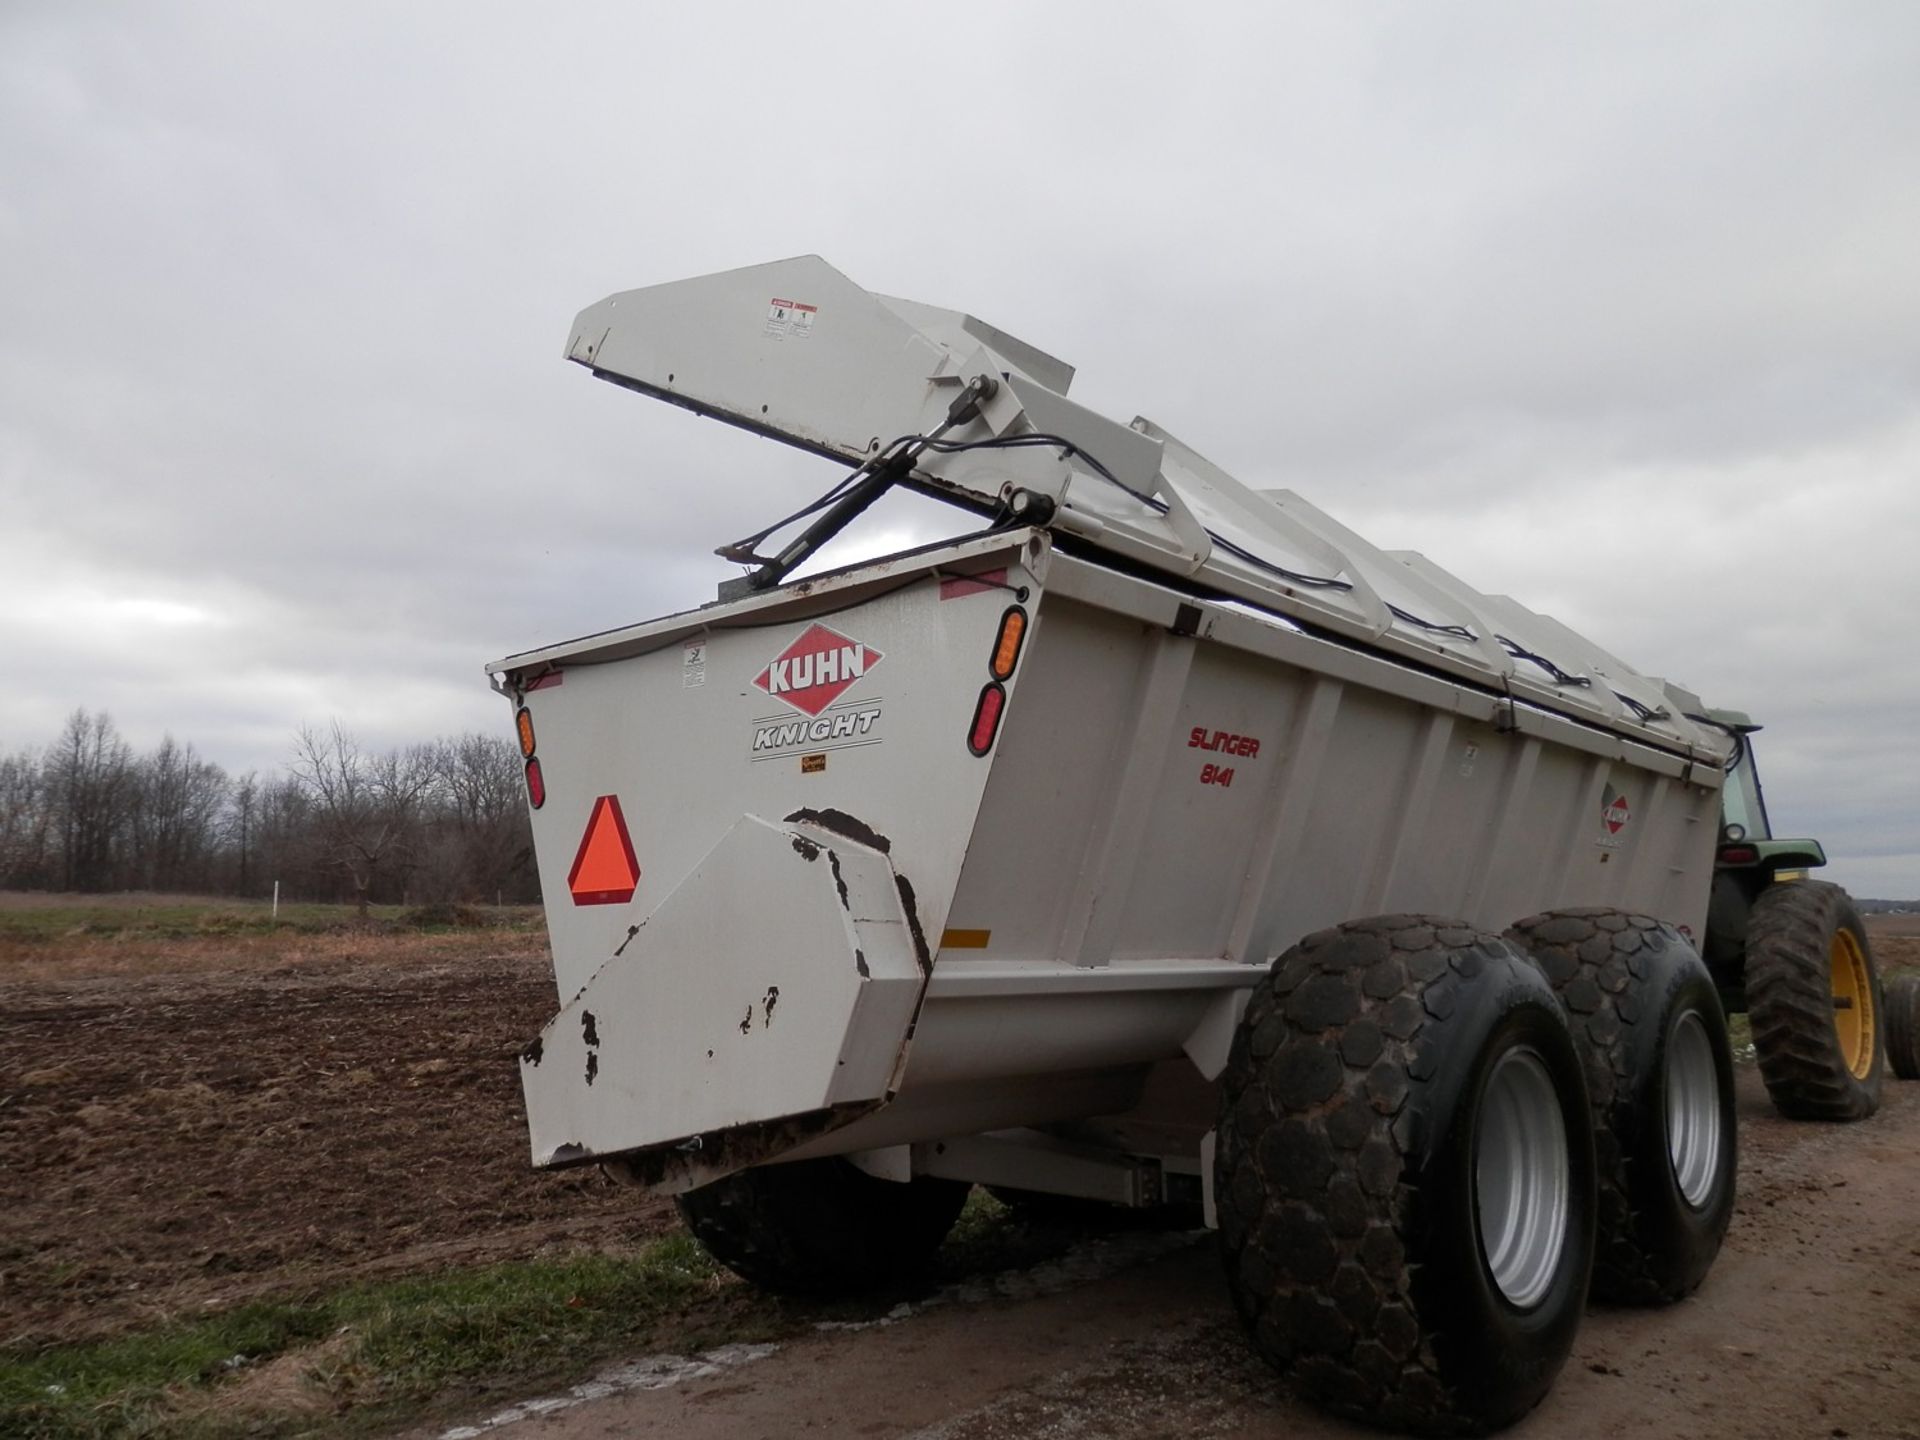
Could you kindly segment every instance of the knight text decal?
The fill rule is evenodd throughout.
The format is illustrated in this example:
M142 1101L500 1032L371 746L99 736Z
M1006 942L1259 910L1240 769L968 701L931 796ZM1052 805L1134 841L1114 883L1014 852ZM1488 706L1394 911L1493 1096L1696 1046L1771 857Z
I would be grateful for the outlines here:
M754 760L779 757L800 748L822 751L880 742L882 738L877 729L882 713L880 702L840 707L810 719L761 718L754 722L751 755Z

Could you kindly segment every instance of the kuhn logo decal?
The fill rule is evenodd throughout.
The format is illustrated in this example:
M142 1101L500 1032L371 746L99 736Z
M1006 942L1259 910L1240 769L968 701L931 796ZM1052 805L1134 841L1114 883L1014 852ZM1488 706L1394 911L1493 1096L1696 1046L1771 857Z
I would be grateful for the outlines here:
M885 657L881 652L817 623L812 625L754 678L753 685L809 717L818 717Z
M1632 818L1630 806L1625 796L1608 785L1604 793L1602 819L1609 834L1617 835Z

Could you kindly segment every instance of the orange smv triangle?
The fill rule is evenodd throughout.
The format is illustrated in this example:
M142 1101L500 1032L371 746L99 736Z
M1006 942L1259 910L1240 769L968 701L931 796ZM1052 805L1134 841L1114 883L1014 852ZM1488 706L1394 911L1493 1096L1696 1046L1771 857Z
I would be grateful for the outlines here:
M641 872L617 797L607 794L596 799L577 854L568 877L568 886L576 905L627 903L633 898Z

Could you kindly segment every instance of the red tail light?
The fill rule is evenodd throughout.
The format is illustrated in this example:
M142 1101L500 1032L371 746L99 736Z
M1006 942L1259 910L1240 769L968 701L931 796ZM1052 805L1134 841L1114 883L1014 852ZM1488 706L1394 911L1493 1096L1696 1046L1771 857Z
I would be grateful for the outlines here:
M984 756L992 748L1004 707L1005 689L997 682L990 682L980 693L969 731L968 743L971 752L977 756Z
M539 761L531 757L525 764L525 775L530 805L537 810L544 804L545 794L544 781Z

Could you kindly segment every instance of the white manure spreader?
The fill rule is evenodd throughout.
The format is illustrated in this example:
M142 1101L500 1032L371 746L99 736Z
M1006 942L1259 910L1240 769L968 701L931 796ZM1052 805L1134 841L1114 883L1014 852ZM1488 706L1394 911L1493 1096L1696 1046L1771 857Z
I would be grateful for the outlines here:
M740 1275L775 1289L821 1293L902 1282L939 1244L972 1185L1136 1206L1197 1201L1220 1233L1229 1286L1256 1348L1332 1409L1376 1423L1435 1431L1499 1427L1538 1402L1566 1357L1590 1289L1647 1303L1687 1295L1712 1263L1732 1211L1735 1137L1725 1018L1698 953L1722 833L1721 794L1741 724L1508 598L1479 594L1417 554L1379 551L1291 492L1249 490L1150 420L1116 423L1067 400L1071 367L972 317L867 292L815 257L617 294L578 316L565 353L604 379L852 466L783 546L760 534L721 550L750 569L711 605L503 659L489 668L516 708L561 1008L521 1064L535 1165L593 1164L678 1198L691 1229ZM891 485L950 500L977 519L961 538L795 582L788 574Z

